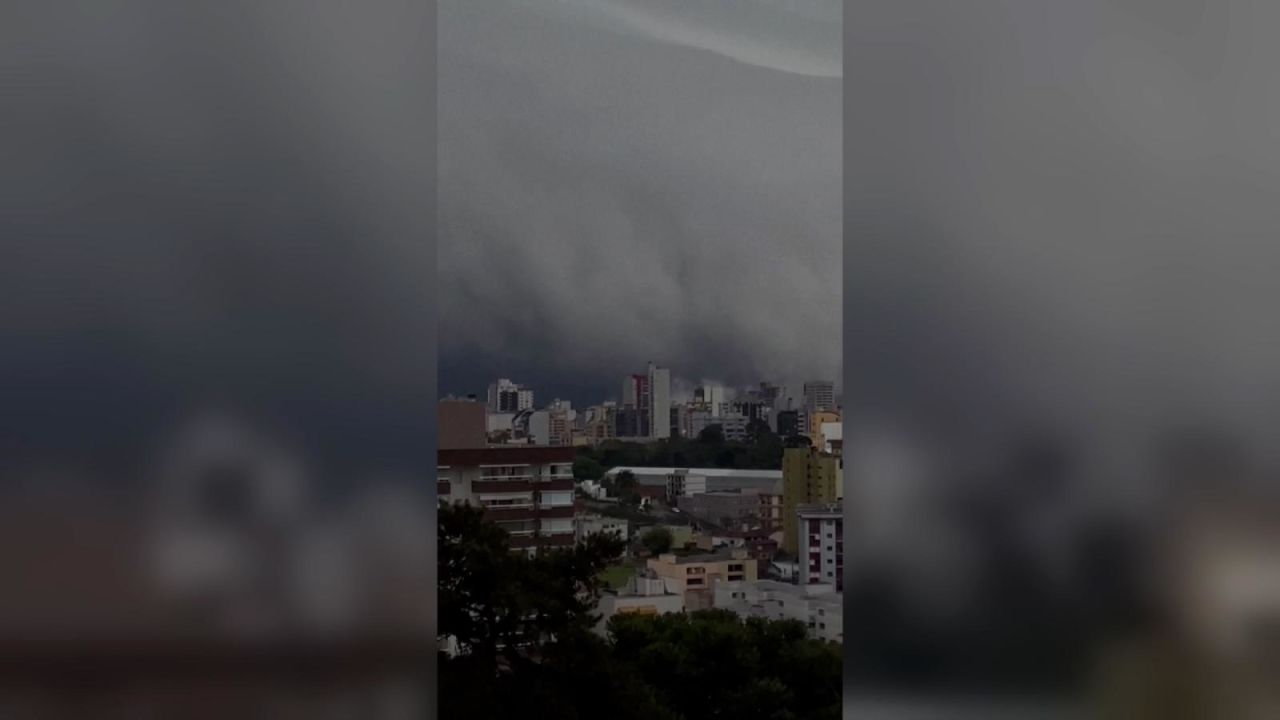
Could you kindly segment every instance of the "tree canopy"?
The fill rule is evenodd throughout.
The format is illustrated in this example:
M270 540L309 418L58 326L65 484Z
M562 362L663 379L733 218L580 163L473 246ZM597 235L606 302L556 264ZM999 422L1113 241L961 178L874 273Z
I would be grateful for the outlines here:
M748 720L793 720L840 717L841 654L839 646L806 638L804 626L797 622L743 621L725 610L647 617L619 615L611 620L607 639L589 631L599 621L594 609L602 586L601 571L615 559L623 544L613 536L593 535L577 547L551 550L531 557L510 551L506 533L484 519L482 510L458 505L441 506L439 521L439 633L456 639L460 653L440 658L440 714L445 717L562 719L575 720L606 716L626 720L682 720L700 717L733 717Z
M697 467L743 469L780 469L784 440L770 430L766 423L756 422L750 427L747 442L725 440L721 426L715 425L705 428L696 439L674 437L647 443L639 443L616 440L605 441L596 446L579 448L575 468L575 478L588 480L593 472L599 476L613 467Z

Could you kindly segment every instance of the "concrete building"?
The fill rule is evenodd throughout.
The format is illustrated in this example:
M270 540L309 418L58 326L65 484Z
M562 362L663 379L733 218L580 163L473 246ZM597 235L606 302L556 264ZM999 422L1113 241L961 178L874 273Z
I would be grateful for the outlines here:
M798 510L801 505L817 503L835 503L842 495L838 459L811 447L787 447L783 455L783 546L788 554L797 555L799 550L798 542Z
M820 449L829 454L840 456L843 436L843 426L838 417L835 421L819 423L819 436L821 439L821 444L815 443Z
M678 507L679 500L683 497L704 494L708 492L706 476L696 471L681 469L675 469L666 476L666 487L665 500L671 507Z
M693 517L728 528L732 528L744 523L751 523L758 519L760 504L757 491L753 490L729 491L706 492L681 496L677 498L677 508Z
M567 409L562 408L533 411L529 416L528 429L528 435L534 445L554 447L566 447L572 445L572 431Z
M574 482L571 468L576 451L571 447L514 446L471 449L441 449L438 454L437 489L440 498L451 502L463 502L483 507L487 516L508 532L512 548L533 550L536 546L570 546L575 540Z
M597 609L601 617L596 627L596 632L602 635L606 633L609 620L616 615L633 614L650 616L683 612L685 608L683 594L674 588L674 582L660 577L652 571L645 570L630 578L625 586L618 590L607 590L602 593Z
M623 472L630 472L642 488L647 486L668 488L673 476L682 475L686 492L681 494L694 494L700 492L711 492L756 489L766 493L783 494L783 470L755 470L724 468L688 468L620 466L612 468L605 473L605 477L613 477Z
M647 373L650 396L649 414L650 420L650 437L654 439L662 439L671 437L671 422L670 371L666 368L659 367L650 362Z
M507 378L502 378L489 386L487 404L489 411L493 413L505 413L512 414L524 410L532 409L534 404L532 390L516 384Z
M482 448L486 446L488 437L486 411L485 405L474 400L459 400L450 399L439 401L437 410L438 426L438 448L443 449Z
M721 530L715 531L702 531L694 534L694 547L705 552L711 552L726 548L743 548L748 552L748 556L757 560L757 567L767 567L777 553L780 543L775 538L778 534L756 527L754 528Z
M780 493L766 491L759 488L743 488L730 490L719 490L695 494L688 494L678 497L676 501L678 509L698 519L728 528L744 526L762 529L769 532L781 529L783 500Z
M773 620L792 620L804 623L811 637L837 643L843 643L843 597L829 585L798 585L768 580L760 580L755 582L744 581L736 582L728 581L717 583L714 592L715 607L732 611L744 618L757 617Z
M735 442L743 442L748 438L747 427L750 420L745 415L730 413L718 415L713 415L703 409L689 412L689 430L691 438L697 438L704 429L711 426L719 426L725 440Z
M773 416L774 422L772 426L774 432L780 436L785 437L797 435L801 432L800 413L795 410L781 410L775 412Z
M757 563L745 549L738 548L714 553L687 555L666 554L648 560L648 568L658 577L668 581L667 588L683 596L686 610L706 609L714 606L713 590L716 583L724 581L740 581L751 582L757 580Z
M769 531L780 531L783 527L784 498L781 492L773 492L757 491L756 497L758 501L757 518L761 527Z
M800 563L802 570L800 581L805 584L824 584L833 585L838 593L843 591L843 508L841 503L823 505L819 504L801 505L797 511L798 518L796 543L799 550Z
M693 406L697 409L706 411L712 415L719 415L727 405L728 401L727 389L722 385L708 384L695 389Z
M575 538L577 542L583 542L590 534L612 534L625 541L629 539L628 530L628 521L625 519L609 517L594 513L578 513L575 518Z
M831 411L836 410L834 387L834 382L827 380L805 382L803 387L805 404L810 411L818 410Z

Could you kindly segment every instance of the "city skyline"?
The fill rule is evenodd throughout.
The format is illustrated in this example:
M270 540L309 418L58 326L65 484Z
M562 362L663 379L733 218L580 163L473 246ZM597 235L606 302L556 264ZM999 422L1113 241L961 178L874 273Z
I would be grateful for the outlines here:
M526 381L525 376L517 372L501 373L490 376L472 386L450 388L440 384L440 399L463 399L473 395L478 402L487 402L488 389L498 380L507 380L533 392L533 408L539 409L545 408L556 400L568 401L576 410L612 402L623 405L623 397L617 386L626 378L638 373L620 370L612 383L578 383L562 380L544 385ZM840 378L808 378L801 380L781 381L763 377L741 383L728 383L713 379L694 381L678 374L676 368L666 368L671 370L670 398L672 403L692 401L694 394L699 388L712 385L728 390L727 399L732 400L764 383L788 389L797 402L804 401L804 386L811 381L833 383L836 406L842 405L843 390Z

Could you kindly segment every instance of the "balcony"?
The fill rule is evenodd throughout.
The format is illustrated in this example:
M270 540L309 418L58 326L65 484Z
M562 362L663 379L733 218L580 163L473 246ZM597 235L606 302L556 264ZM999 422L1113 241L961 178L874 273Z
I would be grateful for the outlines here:
M494 480L480 479L472 482L472 489L474 493L504 493L531 492L535 490L552 491L557 490L572 491L575 483L571 477L567 479L539 480L533 479L510 479Z
M496 522L514 521L521 520L531 520L538 517L538 513L532 506L515 508L509 507L488 507L484 509L484 514L486 519Z
M540 518L554 519L559 518L574 518L576 509L571 503L570 505L546 507L539 507L536 515Z
M437 481L437 491L438 497L448 497L451 493L451 483L447 481Z
M495 481L504 482L508 481L533 480L535 476L527 473L514 474L494 473L482 473L480 477L480 481Z

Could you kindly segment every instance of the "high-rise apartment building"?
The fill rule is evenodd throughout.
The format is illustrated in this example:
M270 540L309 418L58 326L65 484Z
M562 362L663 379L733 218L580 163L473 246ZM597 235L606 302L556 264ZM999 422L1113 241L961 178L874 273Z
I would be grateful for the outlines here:
M671 437L671 409L670 386L670 369L658 367L650 361L647 374L650 395L649 412L649 437L656 439L662 439Z
M507 378L502 378L489 386L487 407L491 413L515 413L533 408L533 394L532 390L516 384Z
M728 398L725 386L708 384L695 389L694 405L699 409L705 410L714 415L722 414L727 406Z
M619 426L618 437L649 437L651 433L651 384L652 378L650 374L637 374L629 376L624 382L623 389L623 408L635 411L633 422L629 413L626 419L626 428Z
M572 444L572 430L568 411L562 408L550 408L552 409L535 411L529 416L528 432L533 444L538 445L555 447L568 446Z
M821 381L811 381L804 383L804 396L806 406L810 412L817 410L830 411L836 410L834 388L834 382L823 380Z
M799 552L799 576L801 584L823 584L834 585L838 593L843 591L843 509L840 503L826 504L805 504L797 507L797 530L799 534L795 539Z
M783 454L783 519L784 529L783 546L788 553L794 555L798 554L797 510L802 505L820 503L828 504L836 502L841 494L839 486L840 476L839 459L810 447L787 447Z
M571 447L530 447L443 449L438 452L437 483L439 496L442 500L466 503L483 507L486 517L508 532L512 549L532 551L538 546L570 546L575 542L573 461L577 450Z

